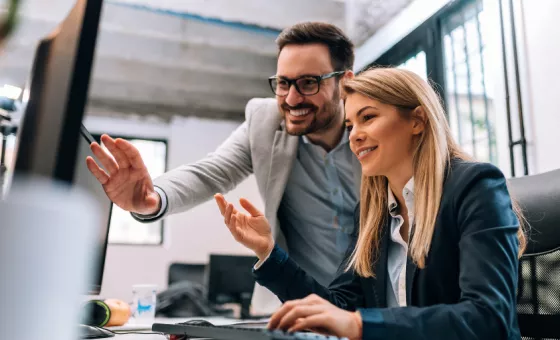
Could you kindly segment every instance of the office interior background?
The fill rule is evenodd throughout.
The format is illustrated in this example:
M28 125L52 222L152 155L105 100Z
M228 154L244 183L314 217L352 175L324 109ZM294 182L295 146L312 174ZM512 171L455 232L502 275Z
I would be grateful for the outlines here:
M557 146L560 116L556 111L556 83L559 76L560 44L556 42L560 29L557 23L560 1L553 0L243 0L114 0L105 2L86 117L84 124L97 138L104 133L129 139L139 148L152 176L156 177L169 169L198 160L214 150L243 121L245 104L252 97L272 97L266 78L275 73L277 52L274 40L283 28L301 21L325 21L343 28L356 44L356 73L372 65L389 65L407 68L432 81L444 100L453 134L466 151L481 161L495 163L509 178L540 173L560 168ZM173 263L206 263L210 254L252 254L235 242L226 227L215 203L211 201L191 210L152 224L140 224L118 208L113 209L101 296L130 300L132 284L155 283L162 291L166 287L169 266ZM37 42L59 23L73 4L71 0L28 0L23 2L17 28L0 55L0 96L5 103L24 96ZM243 196L263 208L254 179L250 177L225 197L231 201ZM5 161L9 170L16 135L7 136ZM16 124L21 117L16 100L11 113Z

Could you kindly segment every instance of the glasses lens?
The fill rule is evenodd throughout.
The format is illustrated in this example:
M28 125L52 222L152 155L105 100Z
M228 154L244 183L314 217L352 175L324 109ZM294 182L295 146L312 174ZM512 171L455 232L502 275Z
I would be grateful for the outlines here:
M277 95L283 96L288 94L290 85L289 82L285 80L280 78L281 79L273 79L270 81L273 92Z
M312 95L317 93L319 89L319 83L318 83L316 78L308 77L302 77L304 78L299 78L296 82L297 86L302 94L307 95Z

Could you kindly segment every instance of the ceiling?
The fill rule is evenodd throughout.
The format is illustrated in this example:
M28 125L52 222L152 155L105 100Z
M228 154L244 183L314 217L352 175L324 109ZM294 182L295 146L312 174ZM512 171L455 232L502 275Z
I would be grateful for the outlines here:
M276 71L276 47L274 41L280 30L297 22L313 20L330 22L346 28L346 8L363 0L344 1L332 0L293 0L273 1L251 0L240 1L222 0L121 0L105 2L90 92L88 114L101 116L130 114L156 117L166 120L175 115L241 120L246 102L253 97L272 96L266 79ZM73 0L27 0L22 10L19 27L0 56L0 83L23 86L27 80L38 40L54 30L73 4ZM384 3L388 6L396 2L402 4L411 0L367 0L371 2ZM354 15L352 22L364 22L364 18ZM386 22L390 12L384 11ZM378 19L375 30L383 20Z

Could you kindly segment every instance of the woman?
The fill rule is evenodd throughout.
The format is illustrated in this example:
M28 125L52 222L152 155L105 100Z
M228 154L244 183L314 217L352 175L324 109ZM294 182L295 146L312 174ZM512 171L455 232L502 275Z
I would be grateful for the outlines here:
M362 164L361 205L356 211L357 223L353 241L335 279L328 288L319 285L290 259L286 253L274 243L266 218L246 200L239 201L250 215L238 211L219 194L215 197L228 227L235 239L254 251L259 259L254 272L257 281L268 288L286 303L272 316L269 327L292 331L311 329L351 339L520 339L516 313L516 296L518 257L526 246L520 216L510 198L503 173L492 165L470 161L453 141L439 98L430 86L417 75L407 70L378 68L366 71L342 85L345 100L346 126L350 132L350 147Z

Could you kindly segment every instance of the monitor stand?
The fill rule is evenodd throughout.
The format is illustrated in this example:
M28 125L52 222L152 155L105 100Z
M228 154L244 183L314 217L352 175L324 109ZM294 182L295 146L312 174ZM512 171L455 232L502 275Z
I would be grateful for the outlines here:
M79 338L82 339L93 339L106 338L113 337L116 335L115 334L105 329L98 327L85 325L80 323L79 328Z

